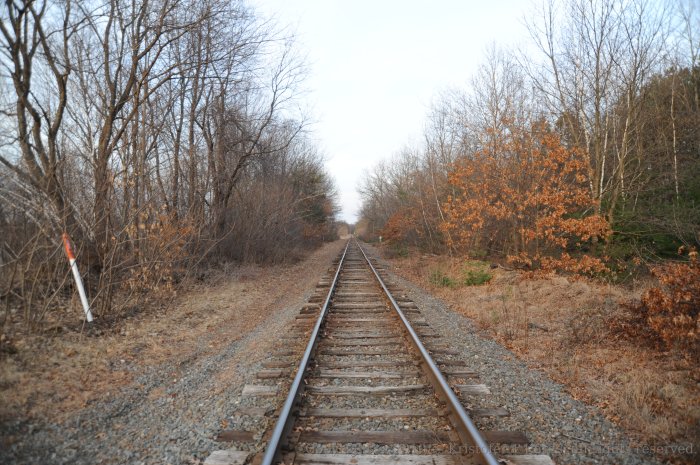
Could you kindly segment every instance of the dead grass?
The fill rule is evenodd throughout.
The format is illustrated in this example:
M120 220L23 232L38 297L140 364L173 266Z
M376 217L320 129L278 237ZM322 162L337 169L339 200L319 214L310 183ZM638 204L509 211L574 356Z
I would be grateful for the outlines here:
M453 274L463 266L459 260L435 256L415 255L410 257L390 259L397 273L429 290L449 304L453 309L471 318L484 333L500 342L532 366L543 370L553 379L565 385L574 397L600 407L605 415L648 444L662 451L674 451L665 445L672 443L692 445L696 455L700 436L700 361L688 359L673 353L663 353L649 346L617 337L610 331L610 323L621 311L620 302L641 295L644 285L640 284L632 289L557 276L535 279L518 272L499 269L490 270L494 276L490 283L479 286L438 286L430 277L434 269ZM699 456L680 456L669 453L663 457L676 463L690 463Z
M227 270L167 302L161 302L94 332L73 330L62 324L62 331L35 335L16 335L5 343L6 350L0 354L0 421L21 417L40 417L45 420L59 422L89 403L115 394L121 387L133 384L140 368L162 364L167 361L177 371L178 361L214 354L224 346L247 334L295 297L299 297L314 286L344 243L338 241L324 246L296 264L265 267L247 266ZM156 389L147 395L157 397L162 394Z

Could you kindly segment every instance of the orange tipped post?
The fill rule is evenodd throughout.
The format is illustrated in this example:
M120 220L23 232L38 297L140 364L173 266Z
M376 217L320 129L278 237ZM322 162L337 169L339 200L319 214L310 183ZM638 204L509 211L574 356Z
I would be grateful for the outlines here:
M69 235L64 231L62 238L65 250L76 284L84 311L88 322L92 322L93 318L80 273L77 264L73 247Z

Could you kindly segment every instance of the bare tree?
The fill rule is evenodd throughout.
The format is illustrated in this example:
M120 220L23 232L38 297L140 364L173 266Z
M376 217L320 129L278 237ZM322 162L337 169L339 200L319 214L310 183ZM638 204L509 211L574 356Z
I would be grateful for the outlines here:
M7 91L12 93L13 97L9 107L3 109L3 114L15 119L16 135L11 146L8 141L6 153L0 153L0 162L14 173L22 183L26 183L47 198L53 208L45 212L58 227L63 226L73 233L80 233L73 209L66 197L61 181L62 157L59 140L67 103L67 83L72 70L69 48L69 42L80 28L81 21L75 19L72 10L72 2L68 0L59 7L47 1L13 1L5 2L0 23L2 46L1 64L9 79L3 83ZM12 149L16 144L19 150L16 155Z
M304 136L305 118L297 104L305 71L290 34L261 19L241 0L148 0L141 2L102 0L52 2L48 0L8 0L2 8L0 70L0 101L0 127L9 130L0 134L0 229L11 230L15 224L32 224L37 246L12 260L24 270L37 261L65 265L56 254L56 232L66 228L81 246L80 263L88 265L87 281L91 298L99 301L98 315L112 308L114 293L175 282L189 263L210 261L214 256L250 260L280 260L291 250L317 243L325 237L335 211L332 186L322 167L322 159ZM50 294L65 284L42 268ZM9 240L21 250L22 236L14 235ZM280 234L290 239L278 245ZM20 202L25 212L12 207Z
M556 3L551 1L545 4L538 18L529 23L531 35L545 58L545 66L531 70L532 81L549 106L549 110L572 144L586 150L590 158L590 183L591 193L601 209L607 204L605 213L611 220L618 201L624 194L633 175L627 171L631 153L630 138L638 108L637 103L640 90L652 72L658 68L660 45L665 39L666 13L647 0L624 2L613 0L572 0L564 3L563 11L557 10ZM621 103L626 107L625 111L615 112Z

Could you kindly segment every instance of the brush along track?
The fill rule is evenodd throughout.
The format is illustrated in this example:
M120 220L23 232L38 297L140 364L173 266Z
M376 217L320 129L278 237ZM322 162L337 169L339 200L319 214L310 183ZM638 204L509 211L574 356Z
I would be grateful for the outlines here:
M460 354L441 343L440 338L423 318L415 304L402 296L399 289L384 284L378 272L355 241L350 241L332 278L321 282L317 288L328 293L324 301L318 293L297 319L297 332L300 323L314 321L310 339L274 429L267 434L268 444L265 454L253 457L250 463L319 464L441 464L502 463L543 465L553 463L548 456L512 455L496 459L487 447L495 444L520 453L529 442L523 433L497 430L497 418L509 414L504 409L488 404L489 388L478 383L478 377L461 358ZM250 453L219 450L207 460L212 464L248 463ZM246 386L243 395L264 397L277 395L279 387L271 385ZM269 369L257 376L261 379L276 379L281 372L273 359L266 364ZM294 356L294 349L282 348L276 356ZM491 428L478 431L471 418L475 418L480 426Z

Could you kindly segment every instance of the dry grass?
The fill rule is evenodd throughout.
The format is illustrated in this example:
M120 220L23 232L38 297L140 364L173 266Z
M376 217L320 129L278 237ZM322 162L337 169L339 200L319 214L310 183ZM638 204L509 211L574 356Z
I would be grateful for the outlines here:
M500 342L532 366L543 370L552 378L565 385L574 397L600 407L606 416L622 426L646 443L668 453L661 456L677 463L692 463L698 456L677 456L668 443L692 445L696 455L700 436L700 362L671 353L662 353L651 347L617 337L610 331L610 323L623 311L618 303L641 294L643 285L631 289L556 276L535 279L518 272L500 269L490 270L494 276L490 283L479 286L438 286L430 277L435 270L454 275L464 266L459 260L442 257L417 255L406 258L396 258L391 260L397 272L439 296L455 310L471 318L484 333Z
M21 417L40 417L46 420L59 422L89 403L116 394L120 387L132 384L140 369L167 362L177 371L178 361L215 354L223 346L243 337L281 308L313 287L344 244L338 241L324 246L297 264L265 267L249 266L232 269L201 284L169 302L163 302L116 322L92 335L84 331L64 329L60 332L40 335L16 335L11 342L10 351L0 354L0 421ZM157 389L147 395L159 397Z

